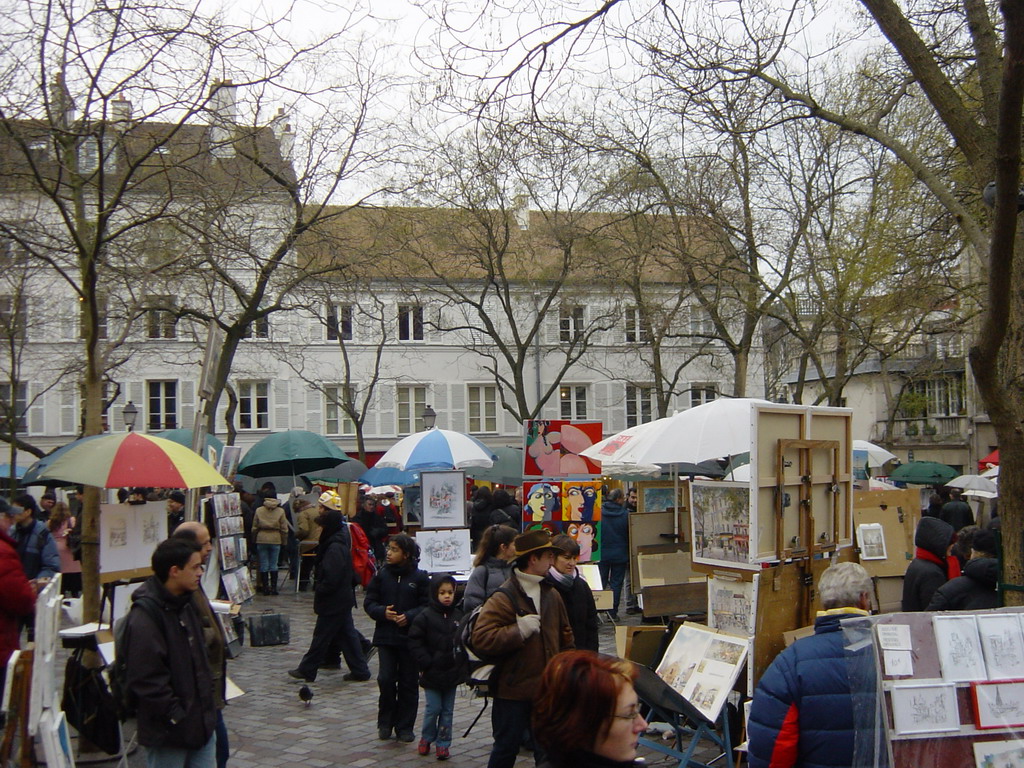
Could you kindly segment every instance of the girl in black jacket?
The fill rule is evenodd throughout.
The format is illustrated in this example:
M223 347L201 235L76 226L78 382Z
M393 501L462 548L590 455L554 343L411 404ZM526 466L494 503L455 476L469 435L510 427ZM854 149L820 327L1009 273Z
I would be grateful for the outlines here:
M394 730L397 740L405 742L414 742L414 727L418 706L417 668L408 650L407 639L410 625L428 603L429 576L418 568L419 549L415 541L407 534L396 534L389 539L386 554L386 564L373 578L367 587L364 608L368 615L376 622L373 643L378 649L379 667L378 677L379 697L377 725L380 740L388 740Z
M457 584L452 576L439 574L432 577L430 587L431 603L414 620L409 633L409 648L420 670L420 683L425 692L426 706L418 749L420 756L429 754L431 743L436 743L436 756L438 760L447 760L450 755L454 706L457 686L466 680L466 668L456 658L456 641L460 631L459 622L463 614L454 604Z
M573 631L576 650L598 651L598 623L596 606L591 587L579 574L576 564L581 549L572 537L566 534L560 534L552 538L551 544L561 550L557 555L546 579L554 586L562 598Z

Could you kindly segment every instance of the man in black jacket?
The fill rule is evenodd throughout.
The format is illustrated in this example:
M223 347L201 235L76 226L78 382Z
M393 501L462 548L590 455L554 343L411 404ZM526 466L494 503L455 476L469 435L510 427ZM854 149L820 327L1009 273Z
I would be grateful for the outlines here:
M215 768L216 714L211 673L205 649L202 624L192 602L193 594L199 587L203 570L201 548L196 542L181 538L171 538L158 545L152 556L153 575L134 594L127 627L127 678L129 690L137 701L138 741L146 748L148 768Z

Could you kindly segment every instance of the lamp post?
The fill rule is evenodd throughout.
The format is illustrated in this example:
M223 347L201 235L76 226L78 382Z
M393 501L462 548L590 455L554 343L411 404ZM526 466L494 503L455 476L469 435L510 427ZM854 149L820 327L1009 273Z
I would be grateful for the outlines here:
M429 430L433 429L436 423L437 413L432 409L430 405L427 405L421 415L421 417L425 430Z
M129 401L122 411L122 415L124 423L128 431L132 433L138 414L138 408L134 405L132 401Z

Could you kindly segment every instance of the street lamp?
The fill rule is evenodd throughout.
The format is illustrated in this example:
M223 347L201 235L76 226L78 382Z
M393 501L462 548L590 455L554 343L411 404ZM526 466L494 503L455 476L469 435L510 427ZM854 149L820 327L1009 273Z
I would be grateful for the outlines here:
M138 409L131 400L123 409L122 414L123 420L126 427L129 432L132 432L138 415Z
M436 424L437 414L429 405L427 405L421 415L421 417L425 430L432 430Z

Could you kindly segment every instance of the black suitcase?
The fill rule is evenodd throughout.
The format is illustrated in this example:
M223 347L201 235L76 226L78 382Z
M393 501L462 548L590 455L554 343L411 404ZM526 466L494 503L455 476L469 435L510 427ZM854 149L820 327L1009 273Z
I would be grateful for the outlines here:
M269 612L247 617L248 627L251 647L259 647L286 644L290 643L290 621L287 615Z

